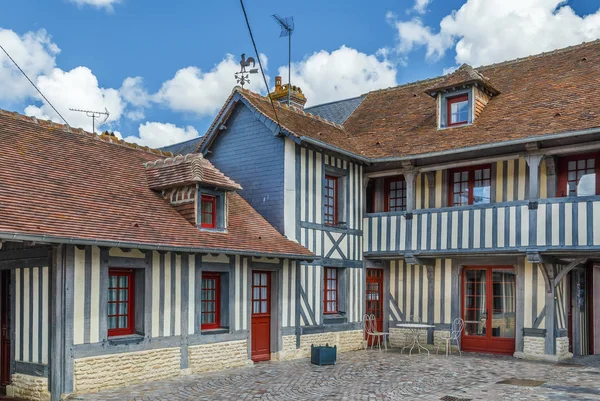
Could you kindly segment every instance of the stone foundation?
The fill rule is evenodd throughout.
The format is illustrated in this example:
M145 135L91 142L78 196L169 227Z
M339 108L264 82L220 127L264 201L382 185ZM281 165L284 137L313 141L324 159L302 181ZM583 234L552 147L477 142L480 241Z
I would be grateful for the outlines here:
M342 352L363 349L364 345L363 334L363 330L354 330L350 331L331 332L314 334L306 334L301 336L300 348L296 349L296 335L287 336L283 336L283 346L281 351L272 354L272 360L289 360L293 359L306 358L310 357L310 353L311 345L322 346L328 344L331 346L337 345L338 352Z
M88 393L110 388L120 387L134 384L163 379L180 375L181 352L179 347L173 348L124 353L78 359L74 360L74 392L79 393Z
M523 352L515 352L513 357L524 359L536 360L555 361L571 358L574 355L568 351L569 345L568 337L562 337L556 338L556 355L551 355L545 354L545 337L524 336L524 343Z
M50 393L48 390L48 379L44 377L39 377L20 374L13 374L11 377L11 384L7 386L6 391L8 396L26 400L39 401L50 401Z
M252 362L248 357L248 344L247 340L234 341L193 346L188 347L189 368L193 373L197 373L211 371L222 370L235 367L247 366L251 366Z

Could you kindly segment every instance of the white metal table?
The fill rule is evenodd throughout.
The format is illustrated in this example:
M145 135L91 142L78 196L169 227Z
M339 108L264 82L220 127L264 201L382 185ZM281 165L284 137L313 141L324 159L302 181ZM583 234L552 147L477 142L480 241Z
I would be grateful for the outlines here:
M402 353L405 348L410 348L409 355L412 355L412 350L416 347L421 354L421 349L423 349L429 354L429 350L420 344L418 339L419 331L425 329L433 328L436 326L426 324L410 323L399 323L396 327L402 328L409 329L413 337L412 343L402 348L401 351Z

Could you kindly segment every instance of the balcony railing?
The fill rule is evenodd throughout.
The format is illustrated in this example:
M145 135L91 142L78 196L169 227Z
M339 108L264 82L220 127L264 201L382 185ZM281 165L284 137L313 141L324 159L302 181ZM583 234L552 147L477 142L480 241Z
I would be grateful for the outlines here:
M540 199L536 208L530 208L529 201L520 201L458 207L414 210L412 219L407 219L405 212L379 213L366 214L364 218L364 250L366 254L390 255L406 253L441 253L478 252L489 250L515 250L524 251L528 249L546 250L551 249L600 249L600 196L587 197Z

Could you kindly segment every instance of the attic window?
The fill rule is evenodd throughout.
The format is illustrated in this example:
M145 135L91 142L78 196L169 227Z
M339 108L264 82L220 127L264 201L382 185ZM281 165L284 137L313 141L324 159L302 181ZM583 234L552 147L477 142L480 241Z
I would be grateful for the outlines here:
M201 195L201 228L216 228L216 196Z
M469 119L469 107L468 94L466 94L447 99L447 126L453 126L468 123Z

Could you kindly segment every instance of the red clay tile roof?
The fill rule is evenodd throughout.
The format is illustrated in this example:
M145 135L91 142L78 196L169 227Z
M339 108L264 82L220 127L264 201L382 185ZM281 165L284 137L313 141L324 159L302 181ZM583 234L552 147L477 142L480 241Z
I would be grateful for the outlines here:
M446 151L519 139L541 137L545 135L600 127L600 40L542 54L477 68L472 72L466 67L455 75L459 80L468 77L481 77L501 93L493 97L472 125L437 130L436 113L436 100L426 94L426 90L445 85L454 77L438 77L368 93L364 100L341 126L304 112L277 105L277 113L282 127L297 137L305 136L325 142L355 154L372 159L391 157L414 157L433 152ZM268 99L245 90L235 89L262 114L274 121L274 114Z
M180 155L175 157L148 162L145 163L147 180L150 188L157 190L183 186L198 183L221 188L233 190L242 190L241 186L222 173L200 154L189 154L184 156Z
M499 92L488 79L468 64L463 64L455 71L449 74L442 80L430 88L426 89L426 93L431 95L445 89L448 89L463 85L474 83L480 83L494 94L498 94Z
M0 232L5 238L9 232L20 235L50 236L70 239L74 243L85 240L119 242L148 247L157 246L220 252L311 257L311 253L299 244L286 239L236 193L228 193L229 224L227 233L201 231L188 223L186 219L162 198L160 193L149 188L144 163L166 157L164 153L137 149L132 145L126 145L78 130L65 131L65 126L40 121L0 110Z

